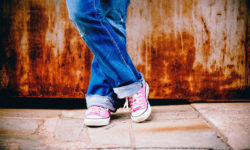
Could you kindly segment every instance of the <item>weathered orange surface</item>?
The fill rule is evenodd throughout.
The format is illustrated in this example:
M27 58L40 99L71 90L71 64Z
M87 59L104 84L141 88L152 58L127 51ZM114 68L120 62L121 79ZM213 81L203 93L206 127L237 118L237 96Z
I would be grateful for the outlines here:
M128 51L139 71L143 73L151 88L150 98L191 99L222 98L229 98L242 97L242 94L249 85L249 47L247 27L248 9L246 0L220 0L216 1L202 0L184 0L180 1L172 0L136 0L131 2L128 12L127 29ZM31 0L27 1L11 0L2 0L0 3L1 13L0 46L1 50L0 57L0 83L1 94L10 94L14 96L57 97L82 97L86 94L90 75L90 67L92 58L92 54L81 38L78 32L69 20L65 3L65 1L57 0Z

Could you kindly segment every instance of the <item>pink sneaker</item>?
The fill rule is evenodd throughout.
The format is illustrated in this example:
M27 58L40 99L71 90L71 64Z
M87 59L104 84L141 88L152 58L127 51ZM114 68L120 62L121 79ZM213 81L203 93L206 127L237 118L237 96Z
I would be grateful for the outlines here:
M131 119L136 122L140 122L144 121L149 118L149 117L151 113L151 107L148 101L149 86L146 82L141 90L134 95L127 98L129 102L130 106L131 114Z
M85 114L84 124L87 126L101 126L108 125L110 120L110 113L109 109L104 108L99 106L93 106L89 107Z

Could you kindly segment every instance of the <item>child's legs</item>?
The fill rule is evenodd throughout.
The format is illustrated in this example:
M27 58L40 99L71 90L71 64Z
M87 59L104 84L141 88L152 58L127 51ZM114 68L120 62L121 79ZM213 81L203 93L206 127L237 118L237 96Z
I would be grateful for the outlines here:
M126 27L127 9L130 2L130 0L101 0L101 7L104 13L105 19L109 22L111 26L114 30L120 39L126 44Z
M139 91L143 83L143 79L142 74L138 73L126 51L126 42L124 42L111 25L105 18L102 10L100 6L100 0L66 0L69 12L70 17L73 22L79 30L82 37L85 41L88 46L94 54L97 61L99 67L106 77L112 79L114 83L113 87L119 97L123 97L132 95L138 91Z
M94 57L92 62L91 69L91 77L88 89L86 96L87 107L89 107L95 105L104 107L109 109L112 111L116 111L117 96L116 95L113 90L112 84L112 80L108 79L106 76L99 67L99 65L96 58Z
M93 61L91 67L91 77L88 89L88 93L86 94L86 98L87 106L89 107L93 105L96 105L108 108L113 111L117 110L116 109L117 100L116 95L113 90L114 85L114 81L113 80L108 78L100 69L96 58L94 56ZM101 0L101 7L104 14L105 19L109 22L111 26L117 34L121 40L123 40L126 44L126 17L127 7L129 3L129 0L119 0L121 1L113 0Z

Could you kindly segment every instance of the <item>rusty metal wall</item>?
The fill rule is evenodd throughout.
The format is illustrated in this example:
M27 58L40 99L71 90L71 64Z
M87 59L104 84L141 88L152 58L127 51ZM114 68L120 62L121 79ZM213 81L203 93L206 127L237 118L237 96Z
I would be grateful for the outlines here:
M128 51L139 71L143 73L151 88L150 98L185 99L230 98L241 97L249 85L248 80L249 74L247 42L247 13L248 9L246 0L133 0L129 6L127 23L128 45ZM65 1L59 0L1 0L0 5L1 22L0 37L1 60L0 61L0 87L2 95L7 94L16 96L53 97L83 97L86 92L90 76L90 68L92 57L91 53L83 41L82 41L78 32L73 26L68 17Z

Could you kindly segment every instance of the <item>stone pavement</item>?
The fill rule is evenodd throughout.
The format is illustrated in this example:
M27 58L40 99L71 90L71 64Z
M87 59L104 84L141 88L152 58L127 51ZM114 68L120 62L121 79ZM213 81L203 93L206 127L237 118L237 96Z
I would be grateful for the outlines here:
M110 125L103 127L85 127L83 123L85 109L71 109L67 110L55 109L0 109L0 149L21 150L50 150L71 149L75 150L80 149L250 149L250 103L204 103L198 104L195 103L190 105L180 105L154 106L150 120L143 123L135 123L130 120L129 116L129 112L123 112L122 108L112 115L112 119Z

